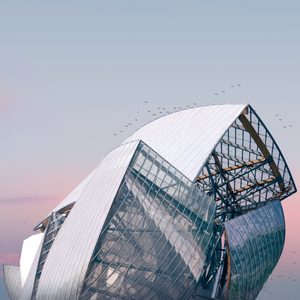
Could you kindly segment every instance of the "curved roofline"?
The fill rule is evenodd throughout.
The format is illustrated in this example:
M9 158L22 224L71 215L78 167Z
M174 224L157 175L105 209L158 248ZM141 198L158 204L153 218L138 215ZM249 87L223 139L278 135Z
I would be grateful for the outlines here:
M181 109L153 119L137 129L128 136L126 138L122 143L112 148L109 152L104 155L99 164L113 151L120 147L121 145L125 145L132 142L143 141L143 139L143 138L130 139L130 137L147 126L158 121L159 120L185 111L198 109L204 107L210 107L233 106L231 107L238 106L245 106L246 109L250 104L241 103L243 104L219 103L215 104L205 105L200 105ZM89 179L97 168L95 168L92 172L59 203L52 211L63 212L67 207L76 202L77 197L79 197L81 193L89 183ZM50 212L47 217L40 222L35 226L34 230L40 229L47 221L50 215ZM236 119L234 119L230 125L225 131L227 130ZM169 159L165 158L171 164L173 163ZM83 185L83 189L82 187L80 192L79 190L81 185ZM194 178L190 178L191 180L195 180L197 176ZM202 169L204 164L203 164L198 174ZM217 141L215 145L216 146L219 141ZM147 141L144 141L147 145ZM206 157L208 158L210 154ZM149 146L151 147L151 143Z
M135 131L124 140L122 144L138 139L142 140L161 155L175 167L193 181L194 180L215 146L216 146L220 139L236 119L248 106L248 104L227 104L206 105L187 108L176 111L152 120Z
M154 118L143 125L134 131L122 142L121 143L122 145L132 141L128 141L127 141L129 137L135 133L136 131L140 130L151 123L163 118L180 112L194 109L203 107L207 107L222 106L229 105L236 106L245 105L245 109L247 106L251 106L247 103L215 103L217 104L202 105L198 105L191 107L187 108L183 108L169 113L162 116L157 116L159 117ZM118 147L118 146L114 148L111 151ZM106 156L108 154L107 152ZM133 141L135 140L131 140Z
M203 163L201 167L200 167L198 172L196 176L193 181L194 183L197 179L197 178L201 172L203 168L208 161L212 153L220 141L226 133L228 130L239 117L240 115L244 113L244 111L248 109L250 106L249 104L245 104L245 108L244 109L239 116L236 117L227 128L224 132L223 136L216 142L212 150ZM224 105L226 104L221 104Z

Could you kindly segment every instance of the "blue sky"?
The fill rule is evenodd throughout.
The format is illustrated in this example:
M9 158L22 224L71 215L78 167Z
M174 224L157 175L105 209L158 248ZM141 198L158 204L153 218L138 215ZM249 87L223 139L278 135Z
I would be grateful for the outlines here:
M31 234L32 227L95 167L104 154L127 137L129 133L154 117L148 110L154 111L157 106L164 106L171 111L173 106L185 106L195 102L200 105L219 103L250 103L266 123L279 144L298 183L300 178L300 168L298 132L300 128L299 112L300 50L299 30L300 26L300 1L106 1L3 1L0 5L0 135L1 139L0 198L0 252L3 257L16 257L20 251L22 240ZM272 281L267 284L276 292L262 292L261 299L294 299L300 293L300 287L289 280L289 276L300 280L299 266L289 266L292 249L297 249L297 260L300 265L300 246L294 231L300 225L296 215L300 198L295 196L285 204L293 213L288 224L286 248ZM138 122L129 129L123 125L138 117ZM20 209L13 217L6 212L15 211L16 206ZM5 299L3 288L0 283L0 298ZM284 121L279 122L274 116L278 112ZM122 129L126 132L117 136L112 134ZM227 92L217 96L213 93L223 90ZM284 130L282 124L294 126Z

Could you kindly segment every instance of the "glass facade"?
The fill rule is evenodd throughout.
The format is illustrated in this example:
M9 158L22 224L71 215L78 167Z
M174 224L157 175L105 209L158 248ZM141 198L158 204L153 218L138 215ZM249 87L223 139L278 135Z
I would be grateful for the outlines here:
M204 191L215 193L215 200L217 203L216 218L219 223L245 213L250 210L259 207L272 200L282 200L288 197L296 191L296 187L289 169L281 152L278 146L265 125L252 108L248 106L248 113L237 118L223 136L215 148L198 176L197 181L200 187Z
M285 225L282 207L280 201L273 201L260 208L256 209L234 219L225 222L225 228L229 250L230 282L228 292L228 299L233 300L250 300L255 299L266 281L276 265L283 249L285 237Z
M215 204L210 197L156 153L147 146L141 142L128 169L108 215L103 229L101 233L86 275L80 299L134 299L146 297L150 299L188 299L194 291L208 254L214 242L214 233Z

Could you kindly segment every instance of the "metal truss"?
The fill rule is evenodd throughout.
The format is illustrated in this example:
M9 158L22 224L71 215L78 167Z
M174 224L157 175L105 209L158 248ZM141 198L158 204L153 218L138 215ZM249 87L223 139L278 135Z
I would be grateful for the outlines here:
M224 297L223 292L227 290L229 279L230 269L230 265L227 260L229 254L223 227L224 222L261 206L273 200L283 200L297 191L291 174L283 156L277 144L266 127L250 105L247 110L234 122L221 139L210 156L201 172L196 179L196 184L203 190L214 197L217 204L215 219L215 225L218 230L220 239L216 243L210 257L207 261L200 282L202 287L212 290L213 297Z
M272 137L268 130L252 108L249 106L248 110L237 119L227 131L214 150L196 181L199 187L209 193L214 195L215 201L217 202L216 223L221 224L225 221L262 205L269 201L276 199L282 200L296 191L295 185L289 170L281 153L275 141Z

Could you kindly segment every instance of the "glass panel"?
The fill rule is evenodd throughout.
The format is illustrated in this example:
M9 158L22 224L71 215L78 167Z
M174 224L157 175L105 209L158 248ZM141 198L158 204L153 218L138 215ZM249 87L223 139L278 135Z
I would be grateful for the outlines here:
M284 246L285 228L284 217L280 201L276 200L260 208L256 209L234 219L225 222L225 227L229 249L231 266L230 283L228 294L230 300L240 299L249 300L255 299L258 295L264 284L272 272L278 261Z
M101 233L88 270L82 292L81 299L123 299L148 297L146 299L183 299L190 296L194 290L204 265L209 250L213 242L213 229L215 210L215 204L211 198L143 143L141 143L136 160L131 163L108 216L104 228Z

